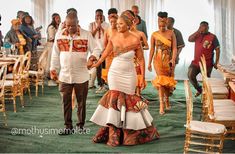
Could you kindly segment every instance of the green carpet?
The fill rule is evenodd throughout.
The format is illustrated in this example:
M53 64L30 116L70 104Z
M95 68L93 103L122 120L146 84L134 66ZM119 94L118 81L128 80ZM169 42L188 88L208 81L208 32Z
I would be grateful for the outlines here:
M79 133L67 136L60 136L56 134L48 134L45 129L56 129L63 128L63 116L60 96L57 87L45 87L44 95L42 95L40 90L39 97L35 97L30 101L27 95L25 96L26 108L21 108L19 102L17 105L17 113L13 113L13 106L11 102L6 102L7 115L8 121L8 127L3 127L3 117L1 113L0 118L0 145L1 153L46 152L100 152L115 152L122 153L126 152L131 153L152 153L150 152L159 153L182 153L184 144L184 134L185 130L184 126L186 119L186 111L184 89L183 82L179 82L173 96L171 98L172 109L163 116L159 116L159 104L156 90L149 83L147 87L143 92L143 96L150 101L149 110L154 119L154 124L158 129L161 138L146 144L133 146L128 146L110 147L104 144L95 144L90 141L99 127L89 121L90 118L97 106L98 101L102 95L95 94L95 90L90 90L89 93L87 103L87 121L85 126L91 131L86 134L79 134ZM225 141L223 153L235 153L235 141ZM201 104L200 99L196 99L194 105L194 119L200 119ZM29 130L28 133L35 128L40 131L44 131L43 135L37 132L33 132L33 134L27 134L26 132L22 134L12 135L11 130L24 129ZM73 115L74 126L77 120L75 109ZM32 95L34 95L34 87L32 88Z

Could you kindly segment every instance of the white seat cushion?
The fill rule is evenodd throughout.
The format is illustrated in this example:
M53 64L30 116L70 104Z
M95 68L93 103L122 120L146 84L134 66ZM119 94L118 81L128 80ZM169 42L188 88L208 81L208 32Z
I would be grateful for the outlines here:
M13 79L13 73L8 73L10 74L6 74L6 79Z
M5 80L4 84L6 88L7 87L13 86L13 80Z
M31 75L35 75L39 73L36 71L29 71L30 76Z
M219 111L223 112L222 111L227 112L230 111L228 112L233 111L234 111L234 115L235 113L235 106L214 106L214 110L215 112Z
M228 94L229 92L227 88L225 87L211 87L212 92L213 96L215 94Z
M216 87L220 87L223 86L221 87L225 86L226 88L227 85L223 79L213 78L208 78L208 81L213 88L214 86Z
M221 83L225 83L225 80L218 78L208 78L208 81L211 83L216 83L220 82Z
M225 110L227 111L221 110L216 110L214 114L215 120L220 121L234 121L235 123L235 110Z
M214 107L219 106L235 106L235 102L233 100L229 99L214 99L213 102Z
M208 122L196 121L191 121L189 126L188 128L193 131L204 133L211 134L222 134L224 133L226 129L224 125L215 123Z

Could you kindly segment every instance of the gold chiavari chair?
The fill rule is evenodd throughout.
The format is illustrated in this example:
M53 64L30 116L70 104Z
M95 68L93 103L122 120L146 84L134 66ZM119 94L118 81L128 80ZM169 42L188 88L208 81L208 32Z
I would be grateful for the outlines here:
M23 58L23 68L21 82L22 87L21 87L24 92L24 89L27 89L28 91L28 92L30 99L32 99L30 90L30 86L29 71L31 59L31 52L29 51L27 52L26 53Z
M2 65L0 69L0 112L4 113L3 114L5 127L6 125L7 127L7 119L5 105L4 90L5 86L4 83L6 78L7 66L8 65Z
M24 107L23 90L22 92L21 84L22 68L23 55L20 55L17 59L14 65L13 70L13 80L6 80L5 83L5 92L4 90L5 99L8 99L13 100L14 112L16 112L16 97L19 96L20 96L20 98L21 106Z
M211 81L210 83L208 76L207 78L206 66L205 59L204 55L201 59L201 62L199 63L202 76L203 86L202 103L202 120L205 121L208 119L208 105L209 107L208 98L209 98L208 93L208 86L210 87L210 91L213 97L212 97L214 107L218 109L219 110L226 109L224 108L229 108L235 110L234 108L235 106L235 102L234 102L230 99L226 99L218 98L214 97L214 95L212 94L212 90ZM222 85L220 88L224 88Z
M222 153L223 146L224 140L224 136L226 133L226 129L224 125L209 122L205 122L193 120L193 106L192 93L189 84L188 80L185 80L184 82L186 99L187 115L186 123L185 128L186 126L185 138L184 153L192 152L207 153L216 153L214 152Z
M44 87L44 82L45 74L45 70L47 63L47 54L48 52L46 48L45 48L43 52L39 58L38 64L38 68L37 71L29 70L29 74L31 78L31 83L35 85L36 89L36 91L35 95L38 96L38 86L41 85L42 87L42 93L43 95Z
M206 103L207 115L205 119L207 121L222 124L226 127L227 131L227 136L224 138L226 139L230 139L235 140L235 103L233 100L229 99L219 99L217 100L213 98L212 92L210 84L206 79L205 81L206 85L205 90L206 88Z
M218 99L227 99L229 97L229 93L228 86L229 85L225 84L225 81L220 79L211 78L207 78L207 79L211 86L213 97L213 98ZM207 74L207 69L205 56L203 55L201 58L202 68L203 66L205 74Z

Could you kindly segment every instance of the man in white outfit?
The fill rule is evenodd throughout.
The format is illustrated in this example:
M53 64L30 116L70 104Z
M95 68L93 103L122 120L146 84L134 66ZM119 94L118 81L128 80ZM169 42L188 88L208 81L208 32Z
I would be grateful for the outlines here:
M52 79L60 81L59 89L62 94L63 103L64 109L64 113L65 129L58 134L61 135L68 135L73 133L72 116L72 91L74 88L78 104L78 108L77 112L78 120L77 127L82 130L85 123L86 111L86 101L88 90L88 85L89 75L87 67L87 61L88 51L93 51L90 59L92 61L96 59L100 56L101 51L98 47L90 32L84 30L78 27L78 19L76 13L70 13L66 16L65 27L57 37L53 46L51 61L50 73ZM57 77L57 73L60 68L59 77Z

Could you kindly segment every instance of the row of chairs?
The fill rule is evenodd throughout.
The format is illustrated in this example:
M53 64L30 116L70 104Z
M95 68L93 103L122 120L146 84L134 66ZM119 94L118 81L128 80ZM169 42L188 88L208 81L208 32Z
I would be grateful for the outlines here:
M213 95L212 88L213 88L209 82L207 77L206 74L206 64L205 57L202 57L201 60L200 68L202 73L203 79L203 85L206 96L205 94L204 102L202 102L202 105L205 110L205 112L203 116L205 121L209 121L222 124L227 128L227 137L226 135L225 139L235 139L235 102L231 99L228 98L222 99L215 98Z
M209 79L207 76L206 61L204 55L201 59L200 67L202 76L203 87L202 104L202 121L197 121L193 120L193 102L192 93L188 81L184 81L185 87L186 100L187 108L187 121L185 126L186 128L186 136L185 140L184 153L192 152L209 153L216 153L214 152L222 153L223 146L224 142L224 139L230 139L234 140L235 128L235 102L228 98L228 94L217 93L212 89L220 89L227 88L227 84L220 80L216 79Z
M20 97L20 102L22 107L24 107L24 98L23 96L25 91L27 90L31 101L31 98L32 100L30 89L30 85L35 85L36 89L35 95L38 96L38 88L40 84L42 87L42 92L43 94L44 85L45 71L47 59L47 50L45 49L39 58L38 62L38 66L37 70L29 70L30 68L31 56L31 52L30 51L25 54L26 55L21 55L17 57L13 67L12 73L6 74L7 72L7 65L2 65L0 71L0 102L1 100L0 107L0 112L3 112L5 126L7 126L6 117L5 100L12 100L13 102L14 112L16 112L16 97Z

